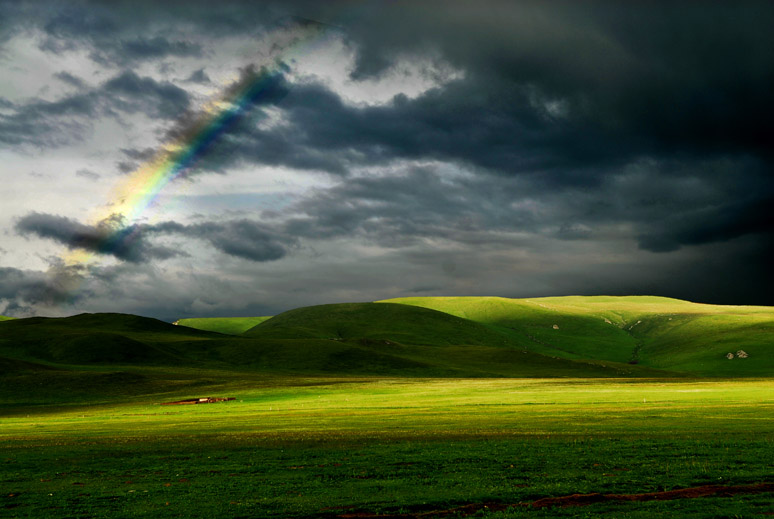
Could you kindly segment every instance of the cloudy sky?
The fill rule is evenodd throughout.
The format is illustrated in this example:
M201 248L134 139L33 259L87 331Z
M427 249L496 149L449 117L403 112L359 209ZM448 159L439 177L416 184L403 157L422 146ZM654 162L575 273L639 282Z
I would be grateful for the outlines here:
M461 2L448 1L234 2L0 1L0 314L18 316L117 311L170 319L194 316L269 315L295 307L329 302L366 301L399 296L482 295L521 297L579 294L652 294L713 303L774 305L774 142L774 8L770 2ZM148 187L131 183L140 172L194 142L220 121L193 156L165 179L146 205L129 206L126 193ZM233 97L247 86L249 97Z

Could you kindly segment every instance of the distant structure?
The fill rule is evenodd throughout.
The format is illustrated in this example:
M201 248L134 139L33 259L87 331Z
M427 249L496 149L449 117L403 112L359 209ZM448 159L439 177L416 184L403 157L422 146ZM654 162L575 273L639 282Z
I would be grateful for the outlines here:
M201 398L194 398L171 402L165 402L160 405L190 405L211 403L231 401L235 400L235 397L203 397Z

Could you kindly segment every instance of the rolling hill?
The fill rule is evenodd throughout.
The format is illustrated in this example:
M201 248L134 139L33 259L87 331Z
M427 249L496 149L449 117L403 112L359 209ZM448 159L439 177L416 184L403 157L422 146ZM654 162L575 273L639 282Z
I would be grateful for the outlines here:
M635 370L630 366L561 359L529 351L523 347L523 340L490 326L437 311L397 304L351 303L298 308L278 315L245 332L243 336L258 340L262 344L276 344L286 356L291 351L296 352L297 361L308 362L320 354L327 358L316 360L327 370L341 372L388 373L421 376L631 376Z
M0 407L58 401L89 402L101 398L132 398L145 394L185 394L230 383L249 384L289 375L307 377L561 377L584 378L627 377L765 377L774 375L774 309L767 307L735 307L704 305L656 297L573 297L526 299L441 297L399 299L379 302L324 305L294 309L271 318L236 318L204 322L204 327L228 331L231 335L131 315L115 314L85 314L64 318L31 318L0 321ZM232 335L252 323L258 323L239 335Z
M264 316L260 317L228 317L206 318L190 318L180 319L173 324L206 331L211 331L223 334L234 335L239 335L260 323L270 318L272 316Z
M209 332L174 326L159 320L126 314L81 314L65 318L49 318L37 317L4 321L0 327L0 356L35 362L41 361L69 365L100 364L142 364L146 363L165 364L180 360L173 350L161 346L179 342L198 341L220 336Z
M491 326L516 338L527 338L529 350L563 358L623 362L654 368L707 376L771 376L774 372L774 307L705 305L667 298L644 296L619 297L603 296L569 296L551 298L513 299L490 297L439 297L394 299L382 301L429 308ZM747 358L738 358L740 350L747 354ZM730 359L726 357L730 352L735 356Z
M252 328L243 334L248 337L296 339L321 339L342 340L363 339L388 340L399 343L419 345L500 345L513 341L477 322L457 317L448 313L420 307L410 307L402 304L346 303L314 306L287 311Z

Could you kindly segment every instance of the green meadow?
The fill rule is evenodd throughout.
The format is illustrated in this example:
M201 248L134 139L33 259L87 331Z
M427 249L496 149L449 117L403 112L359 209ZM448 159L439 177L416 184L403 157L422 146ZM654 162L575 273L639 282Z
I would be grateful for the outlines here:
M705 305L667 298L645 296L623 297L593 297L572 296L568 297L522 299L459 297L415 298L394 299L387 302L417 306L440 311L486 325L521 340L528 339L528 350L563 358L621 362L679 373L707 376L771 376L774 372L774 310L770 307ZM729 360L724 356L741 350L748 354L747 358Z
M97 314L58 319L17 319L0 322L0 517L497 517L763 517L774 513L774 379L771 361L773 310L765 307L716 307L660 298L599 298L510 300L499 298L427 298L302 308L272 317L171 324L136 316ZM578 503L538 501L575 494L630 496ZM707 495L665 500L663 492L700 488L727 488ZM162 405L182 398L231 397L233 401L196 405ZM643 494L662 496L639 502L626 499Z

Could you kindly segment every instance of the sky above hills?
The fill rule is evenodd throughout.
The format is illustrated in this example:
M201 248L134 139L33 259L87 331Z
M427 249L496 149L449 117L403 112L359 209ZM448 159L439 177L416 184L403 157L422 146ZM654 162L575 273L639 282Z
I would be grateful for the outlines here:
M171 319L194 316L269 315L297 306L420 295L492 295L520 297L578 294L652 294L713 303L774 305L773 135L774 131L774 7L768 2L455 2L196 2L0 1L0 314L19 316L118 311Z

